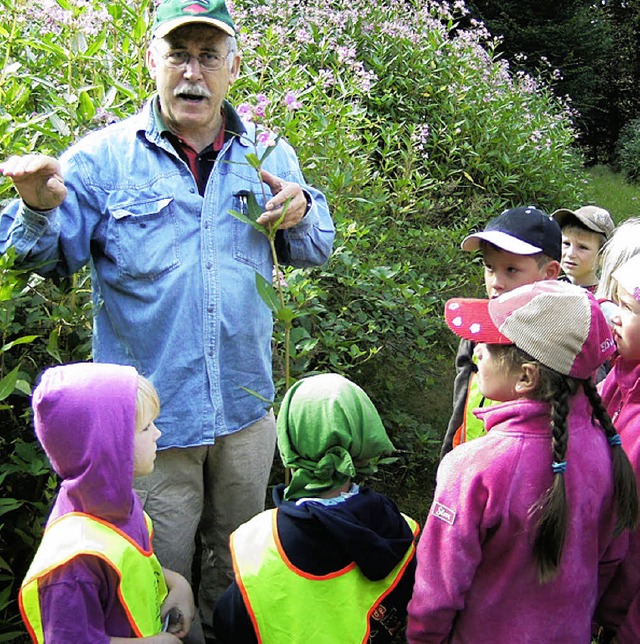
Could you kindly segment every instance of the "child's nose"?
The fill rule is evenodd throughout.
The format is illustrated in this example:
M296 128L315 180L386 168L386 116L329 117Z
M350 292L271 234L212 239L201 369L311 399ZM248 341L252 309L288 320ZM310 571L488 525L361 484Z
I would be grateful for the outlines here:
M494 297L500 294L504 291L505 287L504 282L497 276L498 275L494 276L489 285L489 294L488 292L489 297Z

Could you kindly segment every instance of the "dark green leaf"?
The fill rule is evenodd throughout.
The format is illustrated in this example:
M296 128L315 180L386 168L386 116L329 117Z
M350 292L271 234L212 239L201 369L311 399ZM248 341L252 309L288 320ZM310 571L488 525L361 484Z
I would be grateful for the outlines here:
M19 367L16 367L0 380L0 401L5 399L15 391L16 385L19 375Z
M272 312L278 313L280 306L280 302L276 291L271 283L263 277L260 273L256 272L255 275L256 285L259 295Z

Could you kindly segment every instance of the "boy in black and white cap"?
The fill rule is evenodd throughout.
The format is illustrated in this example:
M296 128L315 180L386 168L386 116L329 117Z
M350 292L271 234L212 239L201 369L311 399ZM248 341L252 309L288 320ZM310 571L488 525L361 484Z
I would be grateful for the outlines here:
M564 274L563 279L576 285L581 286L594 293L599 281L597 272L599 255L601 249L613 232L615 225L608 211L597 206L590 205L581 207L574 211L564 208L555 211L552 216L560 225L562 233L562 257L561 264Z
M465 238L461 246L464 251L480 251L483 257L485 289L489 298L495 298L520 286L542 280L557 279L560 272L562 234L558 223L543 211L533 206L510 208L489 221L483 230ZM456 357L456 373L453 392L453 409L444 438L441 450L441 458L458 444L483 435L485 431L483 424L471 413L472 409L492 403L485 400L474 381L476 369L473 360L474 342L462 339Z

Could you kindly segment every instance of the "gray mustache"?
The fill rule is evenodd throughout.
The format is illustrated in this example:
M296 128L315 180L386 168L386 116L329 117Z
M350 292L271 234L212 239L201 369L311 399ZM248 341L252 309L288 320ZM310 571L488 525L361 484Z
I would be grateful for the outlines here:
M176 96L186 94L194 96L198 96L206 98L210 98L211 94L208 90L199 85L195 84L183 84L174 90L173 94Z

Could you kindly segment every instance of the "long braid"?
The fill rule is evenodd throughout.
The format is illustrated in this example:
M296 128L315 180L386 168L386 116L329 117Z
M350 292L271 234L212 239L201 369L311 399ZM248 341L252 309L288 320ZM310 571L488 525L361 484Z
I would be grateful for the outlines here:
M599 421L613 450L614 486L614 499L617 511L617 532L627 528L636 528L639 519L638 492L635 476L630 463L619 441L619 437L596 389L591 380L582 381L561 374L545 366L513 345L489 345L491 351L507 370L527 363L536 365L539 373L539 384L531 397L538 400L549 402L550 406L553 463L552 468L554 475L553 483L530 508L530 516L536 519L536 535L534 543L534 553L541 583L548 582L556 576L564 545L568 520L568 510L564 475L569 436L568 419L570 411L570 400L582 387L592 407L595 418Z
M566 535L568 512L564 472L566 468L566 458L568 442L568 430L567 421L570 410L569 399L573 392L568 380L564 377L555 378L556 383L549 401L551 406L551 425L554 480L550 487L533 506L532 510L538 517L536 537L534 543L534 555L537 562L540 582L545 583L556 577L563 550Z
M627 528L633 529L637 528L639 516L637 483L632 466L620 443L617 432L592 380L584 380L583 388L593 410L595 416L601 425L612 448L614 479L614 500L617 512L617 519L615 533L618 534Z

